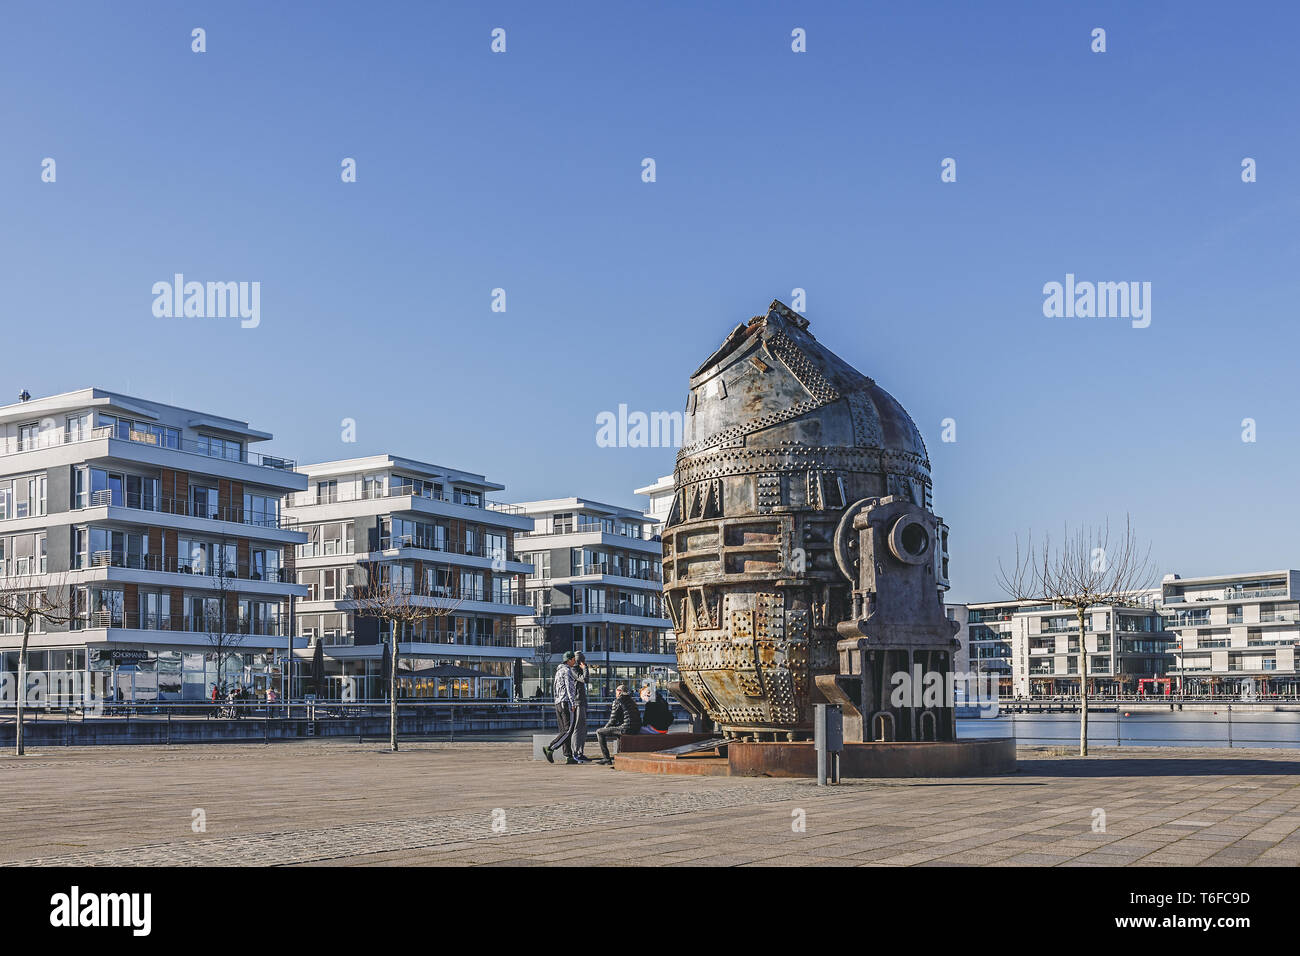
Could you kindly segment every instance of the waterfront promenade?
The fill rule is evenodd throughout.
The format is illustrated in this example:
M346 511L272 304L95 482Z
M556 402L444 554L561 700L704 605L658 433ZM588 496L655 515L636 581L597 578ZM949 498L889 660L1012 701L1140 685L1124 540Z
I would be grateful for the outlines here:
M783 865L1296 865L1300 860L1300 752L1172 748L1103 750L1086 760L1043 749L1022 748L1020 773L982 779L857 781L822 789L805 780L642 776L597 766L564 766L533 762L526 743L423 743L391 755L379 745L337 741L156 747L47 748L24 758L0 756L0 863L91 865L476 865L616 864Z

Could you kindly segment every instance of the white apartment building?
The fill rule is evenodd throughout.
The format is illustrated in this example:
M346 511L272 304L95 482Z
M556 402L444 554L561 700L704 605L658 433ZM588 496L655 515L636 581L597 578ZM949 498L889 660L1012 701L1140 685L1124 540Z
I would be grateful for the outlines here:
M279 678L276 662L286 656L288 640L283 612L290 595L304 593L293 582L293 548L305 539L280 520L281 496L307 486L291 462L249 450L272 436L236 419L140 399L96 387L0 406L0 588L35 591L61 585L70 597L74 616L69 625L48 624L31 638L27 663L31 680L42 678L52 687L76 674L91 677L112 698L137 701L202 701L216 684L245 686L261 697ZM16 674L22 627L0 621L0 671Z
M992 601L948 606L960 609L955 617L961 626L957 636L961 644L970 671L985 674L996 675L1000 696L1013 697L1015 682L1013 672L1013 619L1017 613L1038 610L1048 610L1050 606L1027 601Z
M523 584L530 567L516 556L515 535L535 526L516 506L489 501L485 495L505 488L481 475L387 454L301 466L306 489L286 500L284 512L306 536L296 558L297 581L306 591L296 608L296 631L309 646L297 652L300 659L310 658L317 640L322 644L328 686L320 694L331 699L380 700L387 693L380 680L390 623L358 615L348 602L349 587L366 583L372 567L385 583L399 582L416 603L438 609L436 615L399 634L399 696L414 698L510 698L515 692L524 658L532 659L533 648L519 648L514 619L530 610L523 598Z
M639 511L586 499L574 497L520 503L532 527L517 538L521 559L533 567L526 583L529 612L518 619L522 642L538 649L537 666L530 668L527 695L546 694L547 678L565 650L584 651L600 682L592 691L603 697L615 682L665 681L676 671L675 644L671 623L663 608L661 543L657 523Z
M649 506L645 512L646 516L654 520L661 528L666 521L674 500L675 494L674 475L670 474L659 478L652 484L635 490L635 494L649 497Z
M1300 694L1300 673L1297 669L1297 645L1300 641L1300 591L1296 590L1300 573L1294 570L1272 571L1184 578L1172 573L1162 580L1161 599L1167 628L1178 636L1173 648L1174 668L1184 694Z
M1135 596L1140 606L1103 606L1086 611L1084 637L1089 693L1100 695L1125 695L1159 691L1155 686L1138 684L1143 681L1164 678L1173 663L1169 652L1175 636L1166 630L1154 600L1157 591ZM1080 650L1077 611L1067 607L1045 607L1040 605L1017 610L1011 617L1010 635L1013 696L1077 696L1080 688Z

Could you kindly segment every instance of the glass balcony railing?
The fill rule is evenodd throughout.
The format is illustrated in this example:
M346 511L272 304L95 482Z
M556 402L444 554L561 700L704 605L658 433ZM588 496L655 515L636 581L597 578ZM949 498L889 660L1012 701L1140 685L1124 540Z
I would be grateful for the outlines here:
M197 507L189 501L162 496L145 495L102 489L85 496L78 508L114 506L150 512L178 515L216 521L222 521L264 528L282 528L282 522L279 514L260 510L246 510L241 506Z
M176 451L271 468L281 471L293 471L297 465L292 460L251 452L241 445L236 447L233 443L217 443L215 448L208 442L199 440L168 438L151 432L103 426L97 428L72 431L56 428L44 430L35 436L0 439L0 457L69 444L106 439L118 440L154 446Z

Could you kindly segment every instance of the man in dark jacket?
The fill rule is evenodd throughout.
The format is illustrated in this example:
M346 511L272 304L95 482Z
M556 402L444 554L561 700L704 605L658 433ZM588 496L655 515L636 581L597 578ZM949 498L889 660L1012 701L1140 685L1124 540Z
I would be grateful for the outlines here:
M608 747L608 739L618 739L625 734L636 734L640 732L641 726L640 714L635 699L628 693L625 685L619 684L616 688L614 702L611 707L610 717L605 725L597 730L597 737L603 758L597 762L610 766L614 761Z

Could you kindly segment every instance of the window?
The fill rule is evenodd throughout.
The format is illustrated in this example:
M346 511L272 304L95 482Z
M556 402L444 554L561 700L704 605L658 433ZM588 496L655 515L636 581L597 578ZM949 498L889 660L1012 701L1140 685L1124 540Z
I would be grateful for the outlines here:
M464 600L472 600L481 601L485 599L484 586L484 576L482 572L472 571L461 571L460 598Z
M338 501L338 480L319 481L316 486L316 504L335 503Z
M141 592L139 603L139 628L146 630L162 630L171 628L170 615L170 597L169 593Z
M257 527L278 527L280 500L277 496L259 494L245 493L244 498L244 522Z
M216 488L190 485L190 494L191 514L196 517L214 519L218 517L220 513L218 490Z
M496 603L503 603L510 604L514 603L515 588L514 590L515 579L511 576L501 575L494 575L492 579L492 595L491 600Z
M65 441L70 442L80 441L89 438L91 430L90 426L91 418L90 413L83 413L79 415L66 417L65 424Z
M242 441L200 435L197 441L197 447L199 452L210 456L235 461L241 461L243 448Z
M151 511L157 510L159 495L159 480L155 478L148 478L131 475L126 475L126 506L139 509Z

